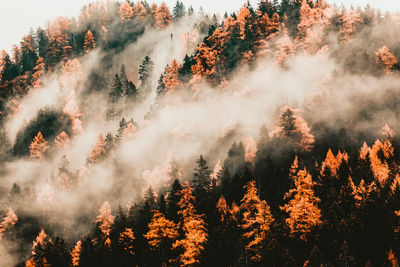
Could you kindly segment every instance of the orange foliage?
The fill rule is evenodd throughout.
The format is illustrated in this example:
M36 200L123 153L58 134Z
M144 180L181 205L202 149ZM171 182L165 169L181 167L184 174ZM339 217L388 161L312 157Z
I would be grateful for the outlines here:
M122 246L125 251L131 255L133 255L135 254L134 250L133 243L135 239L134 234L131 228L124 228L126 229L122 232L121 232L118 240L119 242Z
M111 212L111 208L109 203L108 202L104 202L104 204L100 207L99 211L99 215L96 218L95 223L97 223L99 227L99 228L106 237L108 237L110 233L112 225L113 225L114 221L114 216L112 216Z
M84 38L84 46L83 46L85 53L87 53L91 50L96 47L96 45L94 37L91 31L89 29Z
M39 57L34 68L34 72L32 76L33 80L33 87L37 89L38 88L42 85L41 84L40 78L43 74L44 70L44 61L42 57Z
M174 248L181 247L183 248L183 252L180 256L181 266L190 266L200 263L199 259L201 254L204 249L204 246L207 241L208 236L205 223L201 215L196 214L196 211L193 204L194 202L194 198L192 194L192 189L187 181L183 187L183 188L179 193L180 198L179 205L180 209L178 213L182 218L182 226L185 237L184 239L176 241L173 245Z
M321 165L321 169L320 174L323 175L327 168L330 172L332 176L337 177L337 172L342 163L343 160L347 161L347 153L343 153L343 155L339 149L339 151L336 157L333 154L330 148L329 149L325 159L322 163Z
M101 157L105 155L106 151L106 143L104 138L102 134L100 134L95 144L90 157L90 161L93 163L98 161Z
M245 27L247 23L247 21L250 16L250 12L248 8L247 8L245 4L240 10L238 15L237 16L237 21L239 25L240 29L240 38L244 40L246 38L245 31Z
M32 142L29 147L30 149L30 156L32 159L39 160L43 158L48 148L47 143L47 142L44 138L41 132L38 132L38 133L34 138Z
M134 17L141 20L145 20L147 16L147 13L146 9L141 1L139 1L133 6L132 11L132 13Z
M244 188L246 189L246 193L241 201L240 209L243 214L242 221L240 225L244 232L243 237L245 241L245 248L246 252L250 254L250 259L258 263L261 259L261 257L263 246L263 242L266 241L270 229L270 225L274 220L270 211L270 208L266 202L259 199L257 189L255 185L255 181L250 181Z
M227 205L225 197L222 194L221 196L217 203L216 207L219 213L220 217L220 221L222 222L226 221L228 217L229 217L231 212L228 205Z
M72 265L73 266L79 266L80 261L80 257L82 248L82 242L79 240L74 247L71 253Z
M296 186L285 195L285 199L291 199L288 203L280 208L290 216L286 219L286 223L290 230L290 232L293 236L297 236L301 239L306 240L307 235L311 230L314 227L321 224L321 212L317 205L320 201L320 199L314 196L314 192L312 188L313 184L311 175L305 169L298 171L294 181Z
M18 218L14 212L10 207L6 215L0 224L0 239L1 241L4 232L12 227L17 223L18 219Z
M255 140L251 137L246 137L248 138L244 138L242 142L244 146L245 150L245 158L246 162L254 163L254 160L256 156L257 149L257 145Z
M384 67L386 72L389 73L390 73L393 66L397 64L398 62L397 58L391 53L386 45L382 47L375 52L375 60L376 64L377 64Z
M388 164L385 160L385 159L389 159L392 155L393 157L394 150L391 143L388 141L384 141L383 145L380 140L376 140L375 144L372 147L369 151L369 157L371 165L371 169L376 179L382 184L386 181L389 175L390 171ZM382 163L382 161L378 156L378 152L382 152L384 157L384 161Z
M354 37L357 29L360 25L362 23L362 19L359 13L353 9L350 9L350 10L346 12L342 15L342 19L343 23L342 27L340 30L340 39L344 44Z
M174 91L180 86L182 85L182 83L179 79L178 77L179 71L182 67L177 61L176 59L173 59L171 63L167 68L165 72L165 75L163 79L163 83L167 89L167 93L170 93Z
M158 8L155 13L155 26L158 28L163 29L167 27L168 27L171 22L172 18L168 7L165 3L166 2L162 2L160 6Z
M129 20L131 19L133 15L133 11L131 6L129 2L127 1L126 1L122 3L119 10L120 18L121 23L125 22L123 21Z
M161 243L168 241L172 241L176 239L179 235L174 222L167 219L165 217L162 213L156 210L153 215L152 219L148 226L149 230L144 236L147 240L152 249L154 250L160 247Z
M58 135L57 136L55 140L56 147L59 149L62 149L69 144L69 138L68 134L63 131Z

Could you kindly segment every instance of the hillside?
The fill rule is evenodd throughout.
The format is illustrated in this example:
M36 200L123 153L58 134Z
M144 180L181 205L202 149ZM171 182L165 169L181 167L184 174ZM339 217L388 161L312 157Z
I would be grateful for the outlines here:
M83 7L78 18L59 17L45 27L30 31L11 52L1 51L0 67L0 266L335 266L397 266L400 253L400 106L400 13L381 13L367 6L348 9L331 5L326 0L260 0L256 7L246 3L235 13L211 14L188 7L179 1L172 7L131 0L118 1L97 1Z

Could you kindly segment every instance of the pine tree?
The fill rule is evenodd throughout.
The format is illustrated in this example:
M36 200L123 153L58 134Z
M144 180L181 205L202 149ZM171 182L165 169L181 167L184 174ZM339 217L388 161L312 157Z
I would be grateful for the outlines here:
M34 68L38 59L35 49L34 38L30 35L28 35L24 37L22 42L21 43L21 58L22 72L31 71L33 71Z
M310 133L310 129L307 123L301 116L297 115L295 110L287 106L283 108L283 112L279 119L275 124L273 131L270 134L271 137L283 141L291 148L297 151L299 147L307 151L308 151L312 148L314 141L314 136Z
M274 220L270 211L270 209L266 202L259 199L257 189L255 186L255 181L251 181L244 187L246 192L241 202L240 209L243 214L242 221L240 225L243 231L243 237L245 244L245 250L252 261L257 262L261 261L262 257L262 250L265 246L266 241L270 230L270 225Z
M285 199L290 199L288 203L280 208L290 216L286 219L286 223L290 231L291 235L299 238L303 240L307 240L307 236L314 227L321 224L321 212L316 204L321 200L314 196L312 176L305 169L298 172L294 182L295 188L291 189L285 196Z
M187 181L182 189L179 193L181 199L179 200L180 211L178 212L181 217L181 221L182 229L184 233L184 239L176 241L173 245L174 248L181 247L183 248L183 252L180 256L179 259L181 263L181 266L190 266L200 263L200 258L207 242L208 236L207 232L206 225L201 215L196 214L195 208L193 204L195 200L192 194L192 189Z
M177 223L179 222L178 214L179 208L179 202L180 198L178 194L182 189L182 187L178 179L175 179L172 184L171 189L168 193L167 196L167 217Z
M196 206L199 210L199 212L205 212L208 210L209 200L209 191L210 193L212 183L210 175L210 171L206 161L201 154L199 158L196 162L197 166L193 175L194 194L196 198Z
M146 56L143 61L141 65L140 63L139 70L139 81L140 79L139 96L140 100L141 100L145 99L150 92L152 87L152 80L153 74L154 64L150 57Z
M87 53L96 47L96 44L95 39L92 32L89 29L84 38L84 44L83 48L86 54Z
M47 142L44 138L41 132L39 131L33 140L29 147L30 149L30 157L35 160L41 160L44 156L48 148Z
M175 5L173 9L172 16L175 21L177 21L184 17L186 14L186 10L184 4L178 0Z

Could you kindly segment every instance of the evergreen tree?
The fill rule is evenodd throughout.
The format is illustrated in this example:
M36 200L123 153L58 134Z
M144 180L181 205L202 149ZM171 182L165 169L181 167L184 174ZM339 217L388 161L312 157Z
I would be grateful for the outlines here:
M184 17L186 14L186 9L183 3L178 0L175 5L173 9L172 16L175 21L177 21Z

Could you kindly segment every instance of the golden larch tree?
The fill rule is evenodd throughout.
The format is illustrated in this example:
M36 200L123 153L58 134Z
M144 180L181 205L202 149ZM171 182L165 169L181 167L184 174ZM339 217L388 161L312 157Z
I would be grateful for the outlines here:
M133 255L135 254L134 249L134 242L135 238L133 230L130 228L125 228L123 232L120 233L118 241L119 243L123 248L129 255Z
M101 206L99 210L99 214L96 218L95 222L98 226L99 228L105 236L106 237L108 237L110 233L112 225L113 225L115 217L111 214L111 208L109 203L108 202L104 202L102 206Z
M398 62L397 58L392 54L386 45L377 50L375 53L375 60L376 64L385 68L385 72L388 73L390 73L392 69Z
M61 133L56 136L55 140L55 144L58 149L62 149L66 147L69 143L69 138L68 134L64 131L61 132Z
M173 59L171 63L167 68L163 79L163 83L167 89L167 93L173 92L175 90L183 83L178 79L179 73L179 71L182 67L177 61L176 59Z
M362 23L362 19L359 13L353 9L351 9L346 12L343 13L342 18L342 23L343 23L339 33L340 33L340 39L342 43L346 43L348 42L354 37L357 30L361 25Z
M87 53L96 47L96 44L95 39L92 32L89 29L84 38L84 44L83 48L86 54Z
M96 162L103 157L106 153L106 142L102 134L100 134L95 144L90 157L90 162L94 163Z
M323 175L328 169L330 172L331 176L336 177L337 177L337 173L342 163L343 158L343 154L339 151L336 157L334 155L332 152L333 151L329 148L325 159L322 163L321 165L321 169L320 174Z
M131 6L129 2L128 1L124 1L121 5L119 10L120 18L121 23L126 22L124 21L129 20L131 19L133 15L133 11Z
M294 181L296 187L292 189L285 195L284 199L290 199L288 203L280 208L289 215L286 222L292 236L298 237L303 240L306 240L308 234L312 228L321 224L321 212L317 205L320 201L320 199L314 196L313 183L311 175L305 169L298 171Z
M39 131L37 135L34 138L32 142L29 147L30 149L30 157L35 160L39 160L43 158L48 148L47 142L44 138L41 132Z
M181 247L183 248L183 252L179 258L182 266L191 266L200 263L200 258L203 251L207 242L208 236L206 225L204 221L203 216L196 214L196 210L193 204L195 199L192 193L192 189L187 181L184 183L183 189L178 192L180 199L178 204L180 209L178 213L181 217L181 223L182 229L184 233L184 239L176 241L173 245L174 248Z
M34 72L32 76L33 82L33 87L36 89L40 87L41 86L41 82L40 77L43 75L45 66L44 61L45 60L41 57L40 56L36 62L36 66L34 68Z
M3 234L17 223L18 219L18 218L13 210L10 207L6 215L0 224L0 241L2 238Z
M386 182L387 178L389 177L390 169L386 159L388 159L394 155L394 150L390 141L387 140L382 143L380 140L376 140L376 141L372 147L369 151L370 166L375 178L382 184ZM381 152L383 156L383 160L378 156Z
M132 8L132 12L134 17L137 19L141 20L145 20L147 16L147 11L142 2L143 1L138 1Z
M218 201L216 207L218 212L220 216L220 218L219 218L221 222L225 222L230 216L231 212L224 196L222 194Z
M155 15L155 26L158 28L163 29L167 27L168 27L171 22L172 18L168 7L165 3L166 2L162 2L160 6L157 9Z
M147 240L152 250L158 250L162 258L166 257L165 256L165 252L171 249L173 242L177 239L179 235L176 224L174 222L167 219L165 217L161 212L155 210L151 221L148 226L148 232L144 236ZM169 259L162 259L165 261L169 261ZM167 262L163 263L167 265Z
M80 262L81 253L82 249L82 243L79 239L75 245L71 253L71 260L72 266L79 266Z
M261 201L258 196L258 191L255 185L255 181L253 180L248 183L244 188L247 191L241 201L240 210L243 215L240 226L243 231L243 238L245 245L245 251L252 261L256 262L260 262L264 242L265 242L268 236L271 224L274 220L269 207L265 201Z

